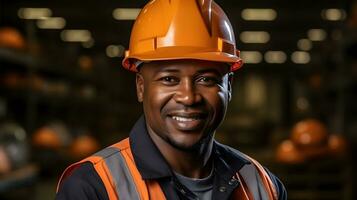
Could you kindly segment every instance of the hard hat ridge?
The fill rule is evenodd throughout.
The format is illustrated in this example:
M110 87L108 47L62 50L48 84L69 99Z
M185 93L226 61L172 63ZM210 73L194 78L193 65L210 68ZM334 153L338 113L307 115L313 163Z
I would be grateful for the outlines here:
M211 36L212 31L210 30L212 29L211 25L212 21L211 22L212 16L211 8L212 6L212 0L196 0L198 4L203 18L207 27L207 29Z

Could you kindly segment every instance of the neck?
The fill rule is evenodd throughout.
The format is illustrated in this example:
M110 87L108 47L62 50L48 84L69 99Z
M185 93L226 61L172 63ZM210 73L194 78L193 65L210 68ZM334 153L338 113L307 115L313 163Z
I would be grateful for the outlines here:
M213 146L213 136L209 138L208 142L203 142L201 146L192 150L185 150L179 149L170 144L166 141L153 132L152 130L148 130L148 132L153 141L172 169L175 172L187 177L196 178L202 178L206 177L210 174L212 167L211 154Z

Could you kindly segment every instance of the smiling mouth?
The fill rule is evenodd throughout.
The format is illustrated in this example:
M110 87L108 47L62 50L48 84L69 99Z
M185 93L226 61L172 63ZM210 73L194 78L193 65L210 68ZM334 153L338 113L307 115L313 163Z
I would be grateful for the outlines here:
M170 113L168 116L173 119L178 121L185 122L193 121L198 120L202 120L206 118L207 116L208 115L202 112L172 112L174 113Z
M202 118L198 117L189 117L175 116L171 116L171 118L177 121L182 122L189 122L197 120L199 120Z
M204 125L206 121L207 115L203 113L173 113L168 117L170 118L172 123L176 129L183 131L191 131L200 129Z

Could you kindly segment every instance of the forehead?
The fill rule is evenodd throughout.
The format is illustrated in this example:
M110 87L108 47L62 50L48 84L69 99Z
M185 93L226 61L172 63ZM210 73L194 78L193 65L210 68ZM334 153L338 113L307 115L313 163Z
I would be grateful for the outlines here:
M169 60L165 61L155 61L147 63L144 63L140 70L141 73L146 74L144 73L154 74L162 72L168 72L189 73L196 73L213 71L222 75L226 74L228 73L230 68L228 64L226 63L209 61L193 60Z

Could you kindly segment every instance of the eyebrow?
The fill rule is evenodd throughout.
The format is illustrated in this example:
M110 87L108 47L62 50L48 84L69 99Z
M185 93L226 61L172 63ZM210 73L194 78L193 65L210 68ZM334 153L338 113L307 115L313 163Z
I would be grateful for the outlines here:
M196 72L196 74L211 73L213 73L218 76L223 76L224 74L219 70L213 68L209 68L207 69L201 69ZM179 73L180 71L180 70L175 68L163 67L164 68L160 68L154 71L157 73L164 72Z
M177 69L172 69L163 67L163 68L156 70L156 72L179 72L179 70Z
M225 74L222 74L219 70L215 69L210 69L212 68L208 69L204 69L198 70L197 74L198 73L213 73L218 76L222 76Z

